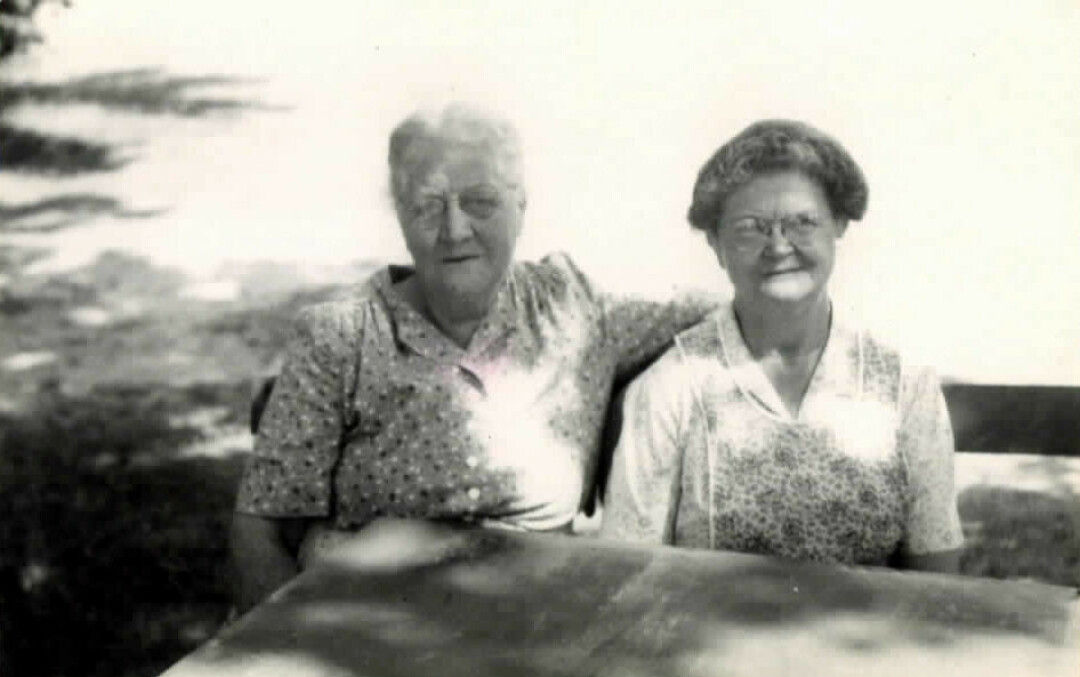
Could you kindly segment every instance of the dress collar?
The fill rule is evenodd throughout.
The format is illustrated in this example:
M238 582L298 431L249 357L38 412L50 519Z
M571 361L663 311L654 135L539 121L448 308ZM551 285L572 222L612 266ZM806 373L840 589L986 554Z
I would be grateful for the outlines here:
M390 265L377 272L373 279L374 286L384 301L392 318L398 342L420 354L435 360L458 362L470 356L477 357L500 338L515 330L517 326L514 297L514 273L512 268L501 283L492 306L478 327L467 348L463 349L414 308L403 296L394 283L415 272L411 266Z
M857 397L861 388L862 365L859 334L843 326L833 303L829 334L800 407L799 419L805 418L814 408L816 401L822 396ZM742 335L732 302L719 309L716 318L722 355L738 388L776 416L791 418L776 390L751 352Z

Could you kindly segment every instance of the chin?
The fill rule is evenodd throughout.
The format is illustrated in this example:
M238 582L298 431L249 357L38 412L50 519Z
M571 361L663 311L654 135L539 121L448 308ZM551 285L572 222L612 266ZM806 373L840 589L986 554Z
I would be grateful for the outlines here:
M463 274L444 277L444 288L456 297L463 299L488 299L496 286L495 281L490 275Z
M767 280L760 285L758 291L759 295L772 300L792 303L802 301L813 296L817 290L811 281L802 276L783 276L779 278Z

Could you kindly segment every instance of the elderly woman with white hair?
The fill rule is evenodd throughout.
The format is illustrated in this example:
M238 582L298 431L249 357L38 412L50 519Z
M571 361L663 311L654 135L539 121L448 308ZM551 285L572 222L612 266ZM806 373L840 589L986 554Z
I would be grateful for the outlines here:
M389 161L395 210L413 265L381 269L349 298L308 308L299 318L287 350L286 360L259 427L255 449L241 481L232 534L240 609L253 605L322 552L381 517L449 520L533 531L567 531L590 491L601 429L613 384L659 354L676 333L700 320L716 304L703 298L662 304L618 298L598 289L565 255L552 255L537 263L513 262L526 204L519 143L511 125L457 104L432 115L414 115L396 127L389 140Z
M674 347L632 384L626 396L625 424L615 454L601 532L609 538L756 553L795 559L956 571L962 539L953 484L953 440L947 408L936 375L860 329L847 325L827 293L839 239L866 210L868 190L862 172L844 148L831 137L799 121L769 120L755 123L722 146L700 170L688 218L702 232L734 287L734 298L705 321L677 336Z

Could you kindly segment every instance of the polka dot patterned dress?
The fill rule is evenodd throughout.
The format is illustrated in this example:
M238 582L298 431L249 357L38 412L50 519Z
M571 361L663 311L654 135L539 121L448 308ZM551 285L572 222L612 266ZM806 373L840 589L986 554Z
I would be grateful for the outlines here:
M701 299L661 304L613 297L598 291L565 255L554 255L538 263L518 263L512 268L490 312L466 348L460 348L411 307L394 286L412 271L391 267L377 274L351 298L313 307L302 313L287 349L286 362L265 411L254 450L241 481L237 511L264 516L323 518L337 530L356 529L382 516L479 521L530 530L566 529L587 492L613 379L659 353L679 331L701 320L717 304Z

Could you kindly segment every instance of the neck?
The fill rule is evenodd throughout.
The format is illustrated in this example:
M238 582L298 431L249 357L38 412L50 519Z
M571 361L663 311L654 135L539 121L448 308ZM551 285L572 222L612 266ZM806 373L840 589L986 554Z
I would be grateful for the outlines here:
M415 274L401 283L401 289L404 297L411 306L444 334L462 348L467 348L494 301L496 290L483 299L465 298L451 292L425 292Z
M483 316L477 317L470 316L466 317L456 316L449 314L444 315L437 312L433 308L427 317L438 329L462 348L467 348L483 319Z
M772 352L778 352L785 356L799 356L820 351L827 339L831 318L831 304L826 294L822 293L803 302L793 303L748 302L745 298L736 297L733 305L743 337L751 351L757 357Z

